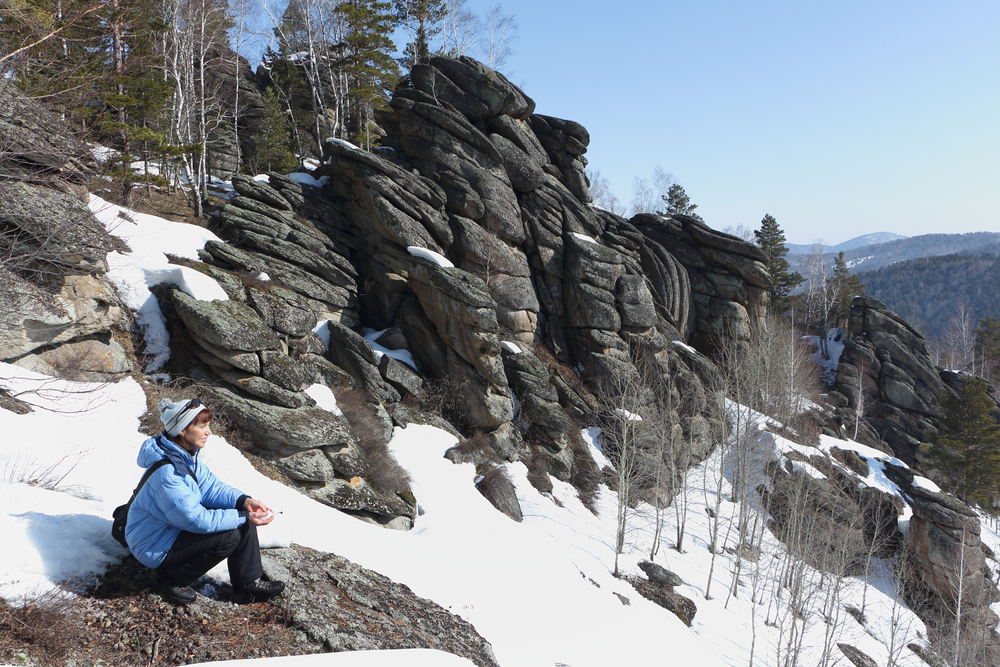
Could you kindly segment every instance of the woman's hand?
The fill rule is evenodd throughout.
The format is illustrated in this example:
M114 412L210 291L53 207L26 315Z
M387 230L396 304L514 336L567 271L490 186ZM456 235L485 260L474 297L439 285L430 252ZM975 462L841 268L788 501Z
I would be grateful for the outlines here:
M253 498L247 498L244 502L244 508L248 513L248 522L255 526L261 526L269 524L274 519L275 515L271 508L263 502Z

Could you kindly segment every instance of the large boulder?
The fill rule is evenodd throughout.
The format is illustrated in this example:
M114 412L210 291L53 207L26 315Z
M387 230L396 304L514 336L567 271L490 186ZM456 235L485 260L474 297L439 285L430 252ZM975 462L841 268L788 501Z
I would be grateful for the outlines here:
M241 303L230 300L201 301L176 288L169 291L169 298L178 316L192 333L220 348L248 352L255 352L263 350L281 350L280 340L253 309Z
M335 447L353 444L348 423L341 417L319 407L292 408L267 403L241 392L219 386L210 389L206 401L210 401L213 407L248 434L261 445L279 454L287 455L327 446Z
M0 267L0 360L15 359L43 347L50 347L95 335L127 330L129 325L127 312L121 303L114 288L103 279L90 275L69 275L64 278L58 291L54 294Z
M913 486L914 499L912 504L913 512L907 538L908 564L913 575L925 587L943 600L955 600L961 591L962 602L982 608L1000 600L1000 593L992 582L983 575L985 560L980 539L980 524L975 512L951 496Z
M440 650L464 657L479 667L497 667L497 662L489 643L478 634L472 625L430 601L417 596L408 588L334 554L326 554L300 547L262 551L263 572L270 578L287 582L287 588L279 602L296 628L327 652L424 648Z

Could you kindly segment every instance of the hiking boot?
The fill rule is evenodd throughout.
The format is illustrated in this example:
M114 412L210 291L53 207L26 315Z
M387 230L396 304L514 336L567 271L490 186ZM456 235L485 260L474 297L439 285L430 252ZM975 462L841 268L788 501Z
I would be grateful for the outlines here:
M188 604L192 603L196 600L197 596L196 592L188 586L179 583L154 569L150 569L147 573L147 579L151 586L157 589L165 599L169 602L180 604Z
M234 587L233 601L239 604L244 604L259 601L267 600L278 595L284 590L285 586L284 582L278 581L268 581L259 579L248 584Z

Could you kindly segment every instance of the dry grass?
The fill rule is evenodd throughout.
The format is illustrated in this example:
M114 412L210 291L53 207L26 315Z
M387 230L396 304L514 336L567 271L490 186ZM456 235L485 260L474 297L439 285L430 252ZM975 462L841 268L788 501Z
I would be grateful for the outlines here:
M48 659L40 664L63 664L75 646L81 644L82 634L79 624L66 621L66 609L69 605L66 595L59 592L55 592L27 600L22 600L20 605L11 606L0 598L0 660L16 664L27 658L33 663L42 655Z
M231 590L220 584L217 588L218 600L201 597L191 606L172 606L144 585L144 567L129 556L99 577L97 585L79 596L69 596L59 590L9 605L0 599L0 663L25 664L42 667L114 665L123 667L186 664L217 660L246 659L311 652L316 648L298 641L281 608L266 602L234 607L228 600Z
M417 399L417 407L421 410L438 416L452 424L459 431L466 434L469 430L469 423L465 413L465 404L461 397L465 396L469 390L469 380L461 380L450 376L442 379L426 379L423 395Z
M478 464L485 463L494 465L498 465L503 462L492 446L489 437L481 431L477 430L469 437L461 441L455 446L452 449L460 455L463 461L472 461Z
M495 496L498 490L496 487L502 484L506 487L510 484L510 480L504 468L494 464L485 464L477 468L477 473L481 478L477 485L478 491L488 498Z
M553 489L552 481L548 473L548 461L546 456L541 450L541 446L537 445L532 445L530 449L531 453L529 458L525 462L528 471L527 478L530 484L541 493L546 494L551 493Z
M374 489L399 494L411 494L409 474L399 464L390 453L384 427L376 415L377 403L364 389L356 388L338 392L337 403L350 425L351 434L364 457L365 465L364 478Z
M567 433L574 456L574 463L571 471L570 484L577 489L579 498L586 508L596 515L597 511L597 502L600 491L600 484L604 481L601 471L591 455L588 447L582 436L580 428L575 423L573 428Z

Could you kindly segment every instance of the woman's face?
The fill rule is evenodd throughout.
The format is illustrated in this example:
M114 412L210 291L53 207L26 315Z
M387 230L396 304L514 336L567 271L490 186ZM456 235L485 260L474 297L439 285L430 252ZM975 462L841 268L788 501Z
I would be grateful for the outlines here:
M208 438L211 434L210 421L201 421L196 419L178 434L177 441L180 446L192 454L206 446Z

